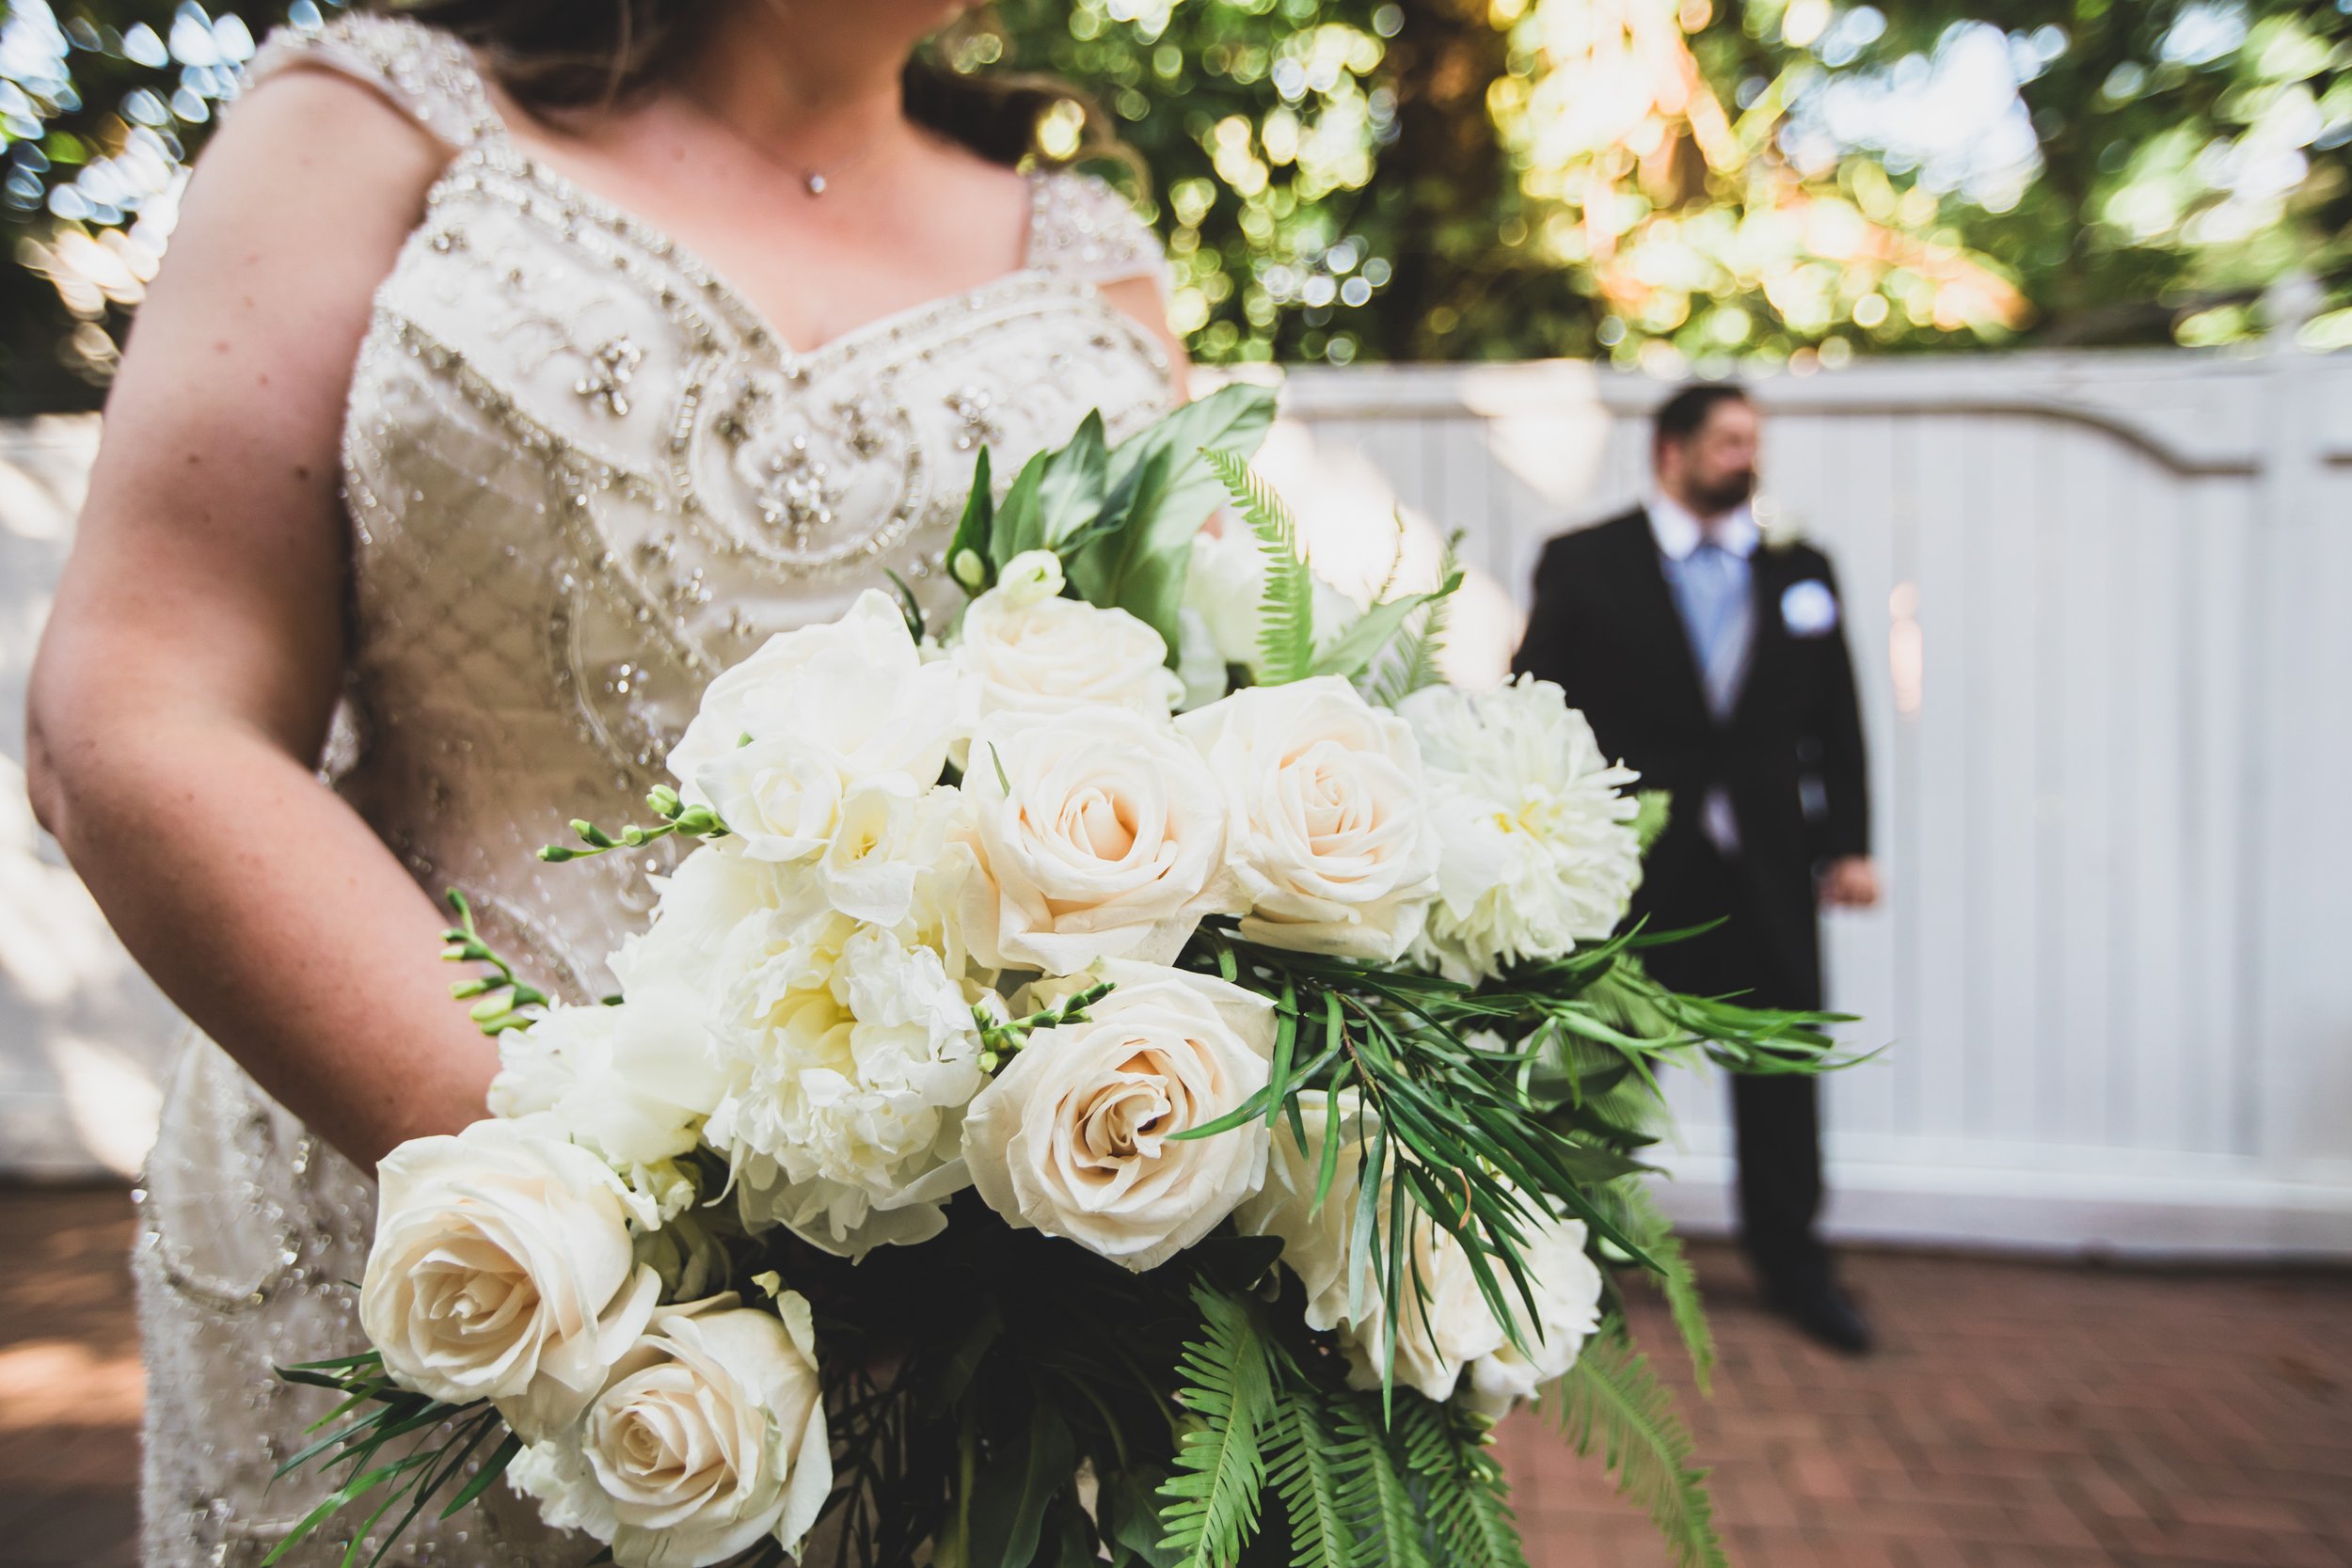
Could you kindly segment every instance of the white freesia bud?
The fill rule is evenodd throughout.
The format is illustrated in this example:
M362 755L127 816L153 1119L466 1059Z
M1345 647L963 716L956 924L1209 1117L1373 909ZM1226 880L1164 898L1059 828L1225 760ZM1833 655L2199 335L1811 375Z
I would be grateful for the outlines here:
M1640 874L1636 800L1624 791L1639 775L1605 760L1583 716L1566 706L1558 686L1526 677L1480 694L1439 686L1412 694L1399 709L1415 730L1433 785L1429 805L1443 845L1438 875L1439 895L1417 955L1465 983L1491 977L1516 963L1565 956L1581 942L1604 940L1623 916Z
M832 1468L810 1312L804 1298L787 1291L773 1312L739 1307L732 1295L661 1310L627 1354L582 1422L518 1455L510 1468L516 1487L540 1502L548 1525L580 1530L608 1544L620 1568L701 1568L731 1559L767 1537L797 1554L831 1491Z
M1343 679L1327 676L1270 688L1248 688L1178 720L1179 730L1199 748L1232 802L1230 860L1250 911L1240 926L1243 936L1272 946L1389 961L1402 954L1418 935L1436 886L1439 843L1423 812L1422 765L1412 731L1397 717L1374 709Z
M1062 563L1054 550L1033 549L1016 554L1004 567L992 593L1002 595L1011 608L1022 608L1062 594L1066 581Z
M975 1100L964 1122L964 1150L975 1185L990 1206L1011 1224L1072 1240L1133 1271L1149 1270L1201 1239L1260 1185L1268 1136L1263 1117L1209 1137L1174 1142L1174 1135L1229 1114L1267 1084L1275 1027L1268 1000L1215 978L1138 964L1110 963L1099 972L1116 987L1079 1022L1040 1030ZM1075 989L1089 981L1083 976L1060 984Z
M1025 967L1054 974L1073 974L1104 958L1171 959L1204 916L1232 907L1223 871L1227 846L1226 813L1216 784L1194 751L1170 730L1122 709L1096 707L1052 715L998 715L977 732L962 788L971 807L981 874L969 882L964 929L976 957L992 967Z
M893 784L912 793L939 782L960 707L960 675L948 662L926 662L897 605L884 594L868 590L840 618L779 634L713 681L667 763L687 804L712 804L710 783L720 783L736 807L750 814L742 832L762 841L771 858L794 859L816 853L831 836L822 810L826 793L815 781L815 769L828 764L835 773L833 800L854 784ZM734 757L739 749L755 751L752 761Z
M604 1386L610 1367L632 1343L653 1309L659 1278L633 1259L625 1186L597 1156L523 1123L487 1119L458 1135L415 1139L395 1148L379 1165L378 1227L360 1292L360 1323L395 1382L454 1405L487 1398L525 1440L536 1440L574 1420Z

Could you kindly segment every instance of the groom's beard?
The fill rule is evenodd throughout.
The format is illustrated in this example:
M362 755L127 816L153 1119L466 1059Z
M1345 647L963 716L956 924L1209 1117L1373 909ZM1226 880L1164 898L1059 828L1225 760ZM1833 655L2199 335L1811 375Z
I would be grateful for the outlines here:
M1692 486L1693 498L1699 504L1701 515L1717 515L1730 511L1751 499L1756 486L1756 475L1750 469L1727 476L1709 484Z

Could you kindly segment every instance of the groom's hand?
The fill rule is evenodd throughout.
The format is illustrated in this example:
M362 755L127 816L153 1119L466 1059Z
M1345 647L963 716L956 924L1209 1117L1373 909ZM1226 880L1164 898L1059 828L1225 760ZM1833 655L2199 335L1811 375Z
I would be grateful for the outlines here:
M1820 903L1828 908L1867 909L1877 905L1881 896L1880 882L1873 860L1867 856L1846 856L1831 861L1822 870L1819 883Z

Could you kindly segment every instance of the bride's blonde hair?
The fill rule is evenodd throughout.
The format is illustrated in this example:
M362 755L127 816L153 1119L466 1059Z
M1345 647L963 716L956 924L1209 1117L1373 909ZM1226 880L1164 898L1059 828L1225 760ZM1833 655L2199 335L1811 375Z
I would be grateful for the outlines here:
M473 46L507 93L534 112L612 106L654 90L683 60L718 8L707 0L372 0L374 8L398 11L452 33ZM1031 157L1054 166L1109 158L1141 175L1140 164L1109 129L1109 120L1089 96L1062 79L1042 73L959 70L952 62L966 57L1002 55L1005 41L985 11L969 13L912 55L901 77L909 118L994 162L1012 166ZM1040 144L1039 125L1063 104L1075 106L1083 128L1073 151L1066 140L1056 150ZM974 48L991 34L998 34L996 50Z

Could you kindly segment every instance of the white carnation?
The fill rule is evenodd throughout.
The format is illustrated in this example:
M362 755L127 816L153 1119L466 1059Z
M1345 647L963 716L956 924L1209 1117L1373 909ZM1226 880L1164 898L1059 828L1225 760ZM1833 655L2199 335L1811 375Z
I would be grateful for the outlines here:
M1438 899L1416 954L1459 981L1488 979L1515 963L1563 957L1580 942L1606 939L1624 913L1640 875L1639 845L1632 824L1639 803L1622 790L1639 776L1603 758L1584 716L1565 705L1558 686L1526 677L1478 694L1440 686L1409 696L1400 709L1416 733L1432 784L1430 807L1442 841Z
M968 1183L958 1150L962 1109L981 1085L978 1036L971 1009L975 995L938 950L841 913L814 886L805 902L756 914L734 933L726 958L735 977L725 992L716 1030L720 1063L731 1073L730 1088L707 1123L705 1138L729 1158L745 1214L754 1224L781 1223L819 1247L855 1257L876 1245L924 1241L944 1227L943 1201Z

